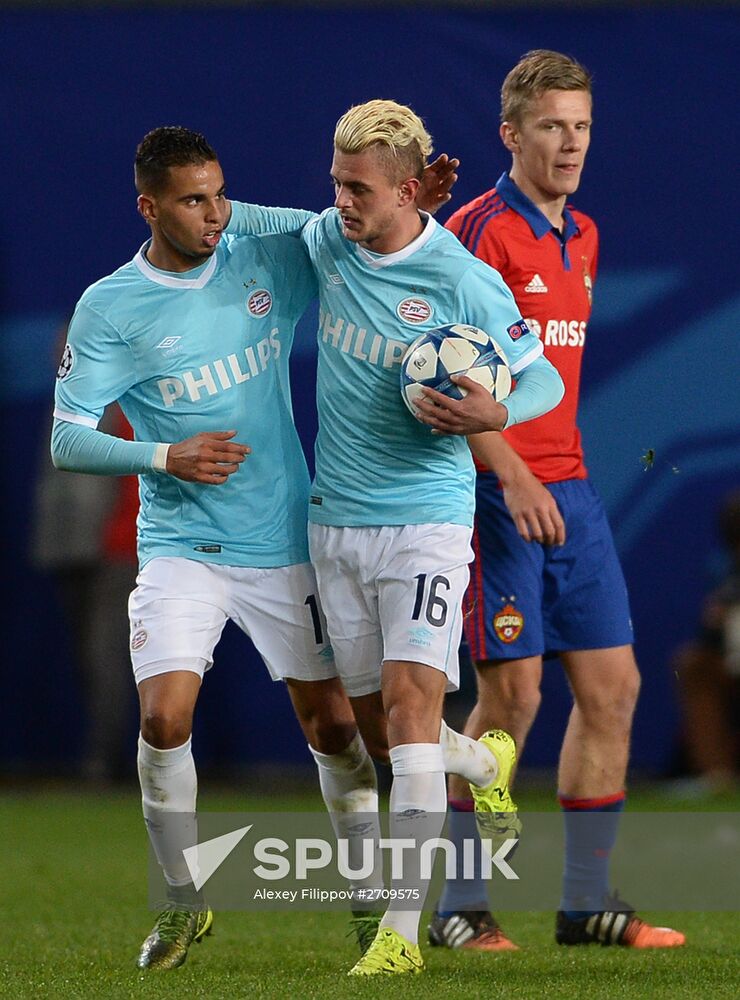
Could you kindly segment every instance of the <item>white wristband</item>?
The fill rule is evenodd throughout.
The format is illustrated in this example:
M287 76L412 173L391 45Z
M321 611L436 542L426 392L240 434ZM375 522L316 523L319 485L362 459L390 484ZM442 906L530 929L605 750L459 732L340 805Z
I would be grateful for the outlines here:
M167 457L170 444L160 443L155 446L152 462L152 467L155 471L162 472L166 472Z

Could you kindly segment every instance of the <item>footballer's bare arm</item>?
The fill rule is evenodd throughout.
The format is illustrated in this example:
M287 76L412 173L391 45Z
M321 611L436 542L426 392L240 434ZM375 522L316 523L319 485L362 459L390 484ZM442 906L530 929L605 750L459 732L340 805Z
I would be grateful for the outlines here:
M534 541L548 545L563 545L566 537L565 524L553 495L533 474L525 462L510 445L502 434L485 433L469 436L468 442L474 456L482 465L494 472L500 481L506 506L520 536L527 542Z

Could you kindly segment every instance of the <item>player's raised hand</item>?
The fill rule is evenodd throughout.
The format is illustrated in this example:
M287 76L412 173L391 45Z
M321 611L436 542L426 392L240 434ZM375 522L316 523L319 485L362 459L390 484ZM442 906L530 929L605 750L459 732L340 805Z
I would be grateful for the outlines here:
M519 534L527 542L536 541L546 545L564 545L566 535L564 522L554 497L535 476L528 471L503 484L503 495L505 503Z
M462 400L456 400L425 386L422 390L423 394L414 401L418 419L439 433L461 435L468 435L502 430L509 413L502 404L495 401L489 391L473 380L465 376L452 376L452 381L461 388L467 390L467 394Z
M202 432L181 442L170 445L167 456L166 471L175 477L186 481L217 485L224 483L239 467L251 450L248 446L233 441L237 431Z
M451 199L451 190L458 178L456 171L461 163L457 158L450 158L445 154L441 154L436 160L425 168L416 197L416 203L421 210L433 214Z

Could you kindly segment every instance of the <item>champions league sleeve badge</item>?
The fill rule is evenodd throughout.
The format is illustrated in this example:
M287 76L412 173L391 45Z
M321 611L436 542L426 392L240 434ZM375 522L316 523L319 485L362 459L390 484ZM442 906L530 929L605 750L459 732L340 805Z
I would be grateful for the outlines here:
M72 349L68 342L65 346L57 372L56 377L57 380L63 380L69 374L72 369L74 360Z

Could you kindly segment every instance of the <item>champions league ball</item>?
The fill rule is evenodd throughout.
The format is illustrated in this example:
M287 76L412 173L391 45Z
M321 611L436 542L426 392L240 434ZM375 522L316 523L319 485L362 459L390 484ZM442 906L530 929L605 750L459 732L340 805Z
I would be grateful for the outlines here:
M505 399L511 391L512 377L504 351L487 333L477 327L460 324L452 324L439 327L422 334L408 347L401 364L401 393L403 401L412 414L416 415L414 400L422 396L422 388L426 386L455 399L462 399L468 391L452 383L450 375L464 375L479 383L499 402Z

